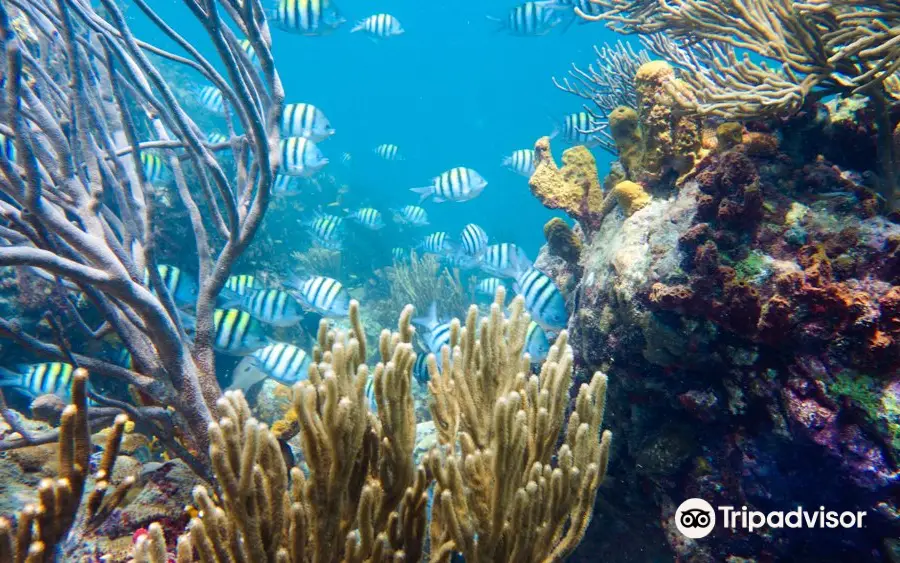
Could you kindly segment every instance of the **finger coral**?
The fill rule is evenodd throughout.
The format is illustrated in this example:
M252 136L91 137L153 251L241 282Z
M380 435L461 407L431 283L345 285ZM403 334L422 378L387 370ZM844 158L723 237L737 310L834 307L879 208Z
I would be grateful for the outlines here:
M87 483L90 476L91 438L88 417L87 392L88 372L78 368L72 378L72 402L63 411L58 435L59 473L57 480L46 479L38 486L38 503L26 506L16 517L15 522L0 518L0 561L7 563L48 563L56 560L58 547L66 538L81 510ZM107 515L122 499L134 482L134 478L128 477L112 490L110 481L127 421L126 415L119 415L107 437L103 456L93 476L94 485L81 514L83 525L89 525Z
M529 318L520 297L513 301L508 319L501 310L506 295L501 287L489 317L477 322L477 307L471 307L464 326L454 320L451 345L442 349L440 371L434 356L428 358L432 407L440 445L427 454L419 466L414 465L415 420L411 391L413 363L411 305L404 308L396 331L383 330L377 347L381 360L371 371L365 361L365 342L356 302L351 303L351 330L322 331L308 380L295 385L293 406L299 426L305 468L286 468L275 435L255 419L241 393L229 392L218 403L220 419L210 427L210 455L221 492L217 500L201 486L193 493L199 512L177 543L175 558L180 563L192 561L315 562L422 561L430 541L429 561L449 562L453 552L461 552L467 561L558 561L564 559L582 539L591 515L597 488L605 477L611 434L600 431L605 405L606 377L599 373L580 387L574 408L566 421L573 366L572 350L563 331L538 375L530 375L529 358L522 355ZM164 563L170 559L160 528L151 526L149 533L135 544L135 560L141 563ZM378 414L370 412L364 389L372 377ZM428 521L429 491L433 486L434 504Z

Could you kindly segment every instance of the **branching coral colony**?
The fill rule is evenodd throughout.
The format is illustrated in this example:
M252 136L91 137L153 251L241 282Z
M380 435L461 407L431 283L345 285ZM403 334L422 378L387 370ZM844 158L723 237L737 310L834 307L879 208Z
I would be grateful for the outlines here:
M365 347L357 302L351 304L351 331L321 331L316 363L310 368L308 380L294 386L294 402L307 470L285 468L276 439L266 427L254 420L242 395L229 392L218 404L220 421L212 425L210 455L222 491L217 503L203 487L193 491L200 513L177 543L176 560L278 562L449 561L453 552L460 552L467 562L513 562L562 561L582 539L589 522L597 489L605 475L612 434L600 431L605 407L606 377L598 372L580 390L566 425L574 356L563 331L537 375L530 375L529 358L522 353L529 319L520 296L511 303L509 318L503 314L504 293L501 288L487 318L477 319L477 308L471 307L464 325L454 320L450 347L443 347L440 359L429 356L431 407L441 442L417 468L412 461L415 432L411 379L415 355L412 348L411 307L404 309L396 332L382 331L379 344L381 360L372 370L364 363ZM169 557L161 527L155 524L134 548L137 563L165 563ZM363 390L370 375L374 378L377 414L369 411Z
M200 473L207 473L208 428L221 393L215 378L213 343L215 302L236 259L252 239L265 212L278 162L278 123L285 96L270 52L271 39L260 0L184 1L211 41L217 60L209 60L156 14L148 1L135 0L134 5L187 55L181 57L135 38L115 1L102 0L103 16L85 0L12 0L0 3L0 81L4 94L0 109L0 158L0 241L0 266L31 267L53 275L64 303L70 303L63 287L77 286L104 322L92 329L73 305L58 313L89 338L116 337L132 356L133 370L79 354L69 356L63 346L39 340L8 319L0 319L0 334L39 356L74 362L98 376L116 378L171 409L131 407L97 397L98 402L127 409L140 430L153 435ZM172 173L178 196L188 212L197 254L199 289L194 310L197 337L188 339L179 311L158 273L154 232L162 219L150 200L151 182L141 165L141 156L160 156ZM206 134L186 112L148 53L195 71L223 94L231 134L229 143L207 144ZM232 177L218 164L213 150L233 149L238 172ZM15 33L13 19L17 27L30 33Z
M897 159L890 110L900 102L895 74L900 66L900 46L895 39L900 27L900 13L893 2L869 0L795 2L791 0L590 0L598 9L586 14L575 8L584 19L606 21L611 28L622 33L656 34L654 42L665 47L655 51L673 53L697 53L671 62L688 69L679 77L691 87L670 92L683 108L696 114L736 119L749 119L797 112L809 98L819 99L831 95L864 95L870 100L878 123L878 171L881 191L896 210L900 202L897 175ZM774 62L773 67L749 56L738 57L735 50L744 50Z

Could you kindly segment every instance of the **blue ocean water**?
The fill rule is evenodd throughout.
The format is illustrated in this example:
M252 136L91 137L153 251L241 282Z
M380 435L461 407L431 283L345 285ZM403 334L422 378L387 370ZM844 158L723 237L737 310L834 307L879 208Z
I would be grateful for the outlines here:
M432 229L456 233L468 222L481 223L494 242L515 242L534 256L543 242L542 226L553 214L530 194L526 179L500 166L502 158L517 149L530 148L539 137L549 134L563 115L581 110L580 100L555 88L550 77L562 77L573 62L582 66L594 60L592 47L622 38L600 25L573 24L564 34L561 25L545 36L523 37L509 35L486 16L502 18L517 4L515 0L451 3L408 0L344 0L336 3L348 21L331 35L308 38L273 28L274 56L289 102L309 102L323 109L337 133L319 146L331 162L325 171L351 187L350 206L370 205L385 210L418 201L408 188L430 184L431 178L454 166L467 166L480 172L489 183L483 194L471 202L427 204ZM349 33L355 21L382 11L398 17L406 32L402 35L376 41L361 33ZM192 20L181 1L155 1L161 15L170 21ZM373 149L382 142L398 144L406 159L401 162L385 162L374 156ZM133 29L158 43L161 35L132 7L129 12ZM601 149L594 149L601 174L613 158ZM201 29L196 28L197 47L214 59ZM559 136L552 144L557 161L566 145ZM344 151L353 156L349 167L337 166Z

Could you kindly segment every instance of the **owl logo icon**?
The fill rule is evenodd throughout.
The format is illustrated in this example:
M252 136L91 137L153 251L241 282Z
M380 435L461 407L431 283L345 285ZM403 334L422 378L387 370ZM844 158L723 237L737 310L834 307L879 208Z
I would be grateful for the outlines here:
M692 498L684 501L677 509L675 515L675 524L680 533L688 538L699 539L707 536L715 526L715 510L707 501L697 498Z

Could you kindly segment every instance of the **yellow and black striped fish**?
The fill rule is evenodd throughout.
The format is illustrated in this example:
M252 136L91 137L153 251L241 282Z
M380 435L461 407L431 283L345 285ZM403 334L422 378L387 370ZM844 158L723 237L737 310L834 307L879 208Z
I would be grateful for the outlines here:
M248 274L241 274L239 275L233 275L229 277L225 284L225 288L230 290L241 296L245 295L252 290L263 288L261 284L254 275Z
M247 355L267 345L268 340L264 333L262 324L251 315L245 311L237 309L215 309L214 314L215 335L214 344L214 350L224 354L239 356Z
M244 295L239 308L249 313L255 318L267 324L281 327L292 326L301 320L303 316L303 310L299 302L287 292L276 289L259 289L251 291Z
M279 0L275 9L273 19L277 27L288 32L309 36L324 35L336 29L347 21L341 15L339 10L331 0Z
M71 400L71 385L74 368L71 364L62 362L46 362L17 366L15 371L0 368L0 386L17 388L24 393L34 397L46 394L53 394L66 401Z
M149 184L157 186L167 186L172 180L172 173L169 167L161 157L152 153L142 152L140 156L145 179Z

